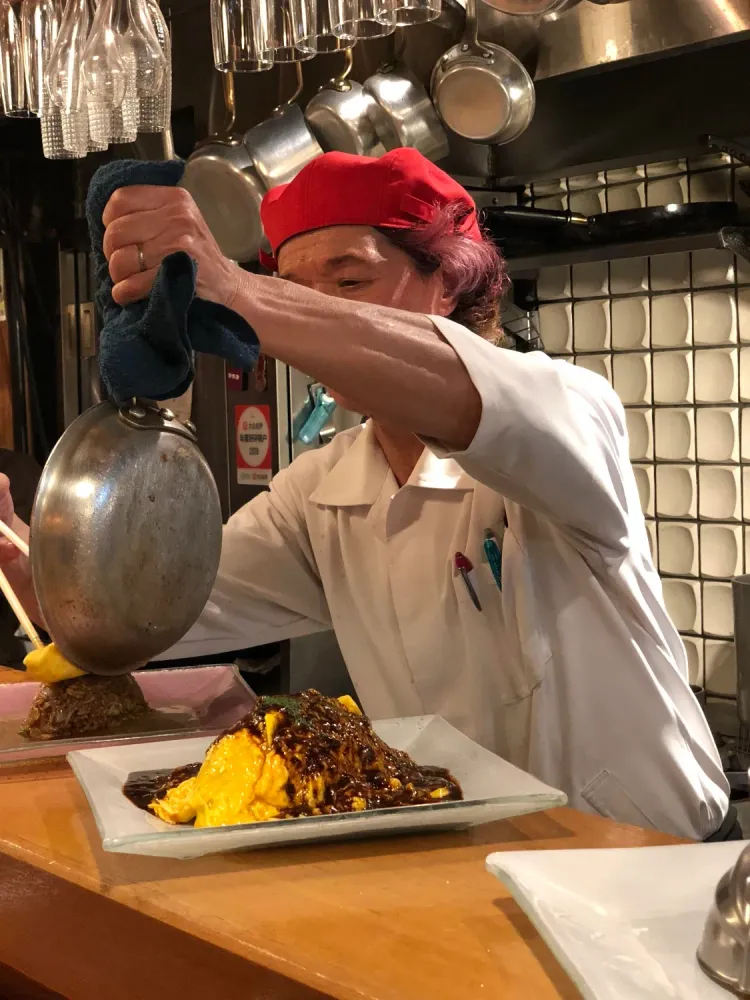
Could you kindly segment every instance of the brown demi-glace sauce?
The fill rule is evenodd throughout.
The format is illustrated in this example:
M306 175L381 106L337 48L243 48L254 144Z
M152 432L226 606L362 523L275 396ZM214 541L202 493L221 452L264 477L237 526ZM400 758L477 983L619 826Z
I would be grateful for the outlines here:
M173 770L168 769L134 772L129 775L123 787L123 792L128 799L141 809L147 810L150 802L165 795L167 791L197 774L200 768L201 763L192 763Z
M315 813L331 814L354 811L355 800L363 800L365 809L386 808L463 799L461 786L445 768L417 765L408 754L390 747L376 735L367 717L348 711L336 700L310 690L295 696L269 696L258 699L252 711L219 738L246 729L264 744L266 739L265 715L270 712L282 713L271 739L271 748L283 758L289 771L289 780L285 789L293 806L282 813L287 818L313 813L305 799L304 791L313 777L322 776L325 784L324 800ZM197 773L200 765L194 764L169 772L140 772L129 777L123 789L125 796L145 810L151 801L164 795L167 790ZM440 798L431 794L438 790L445 792Z

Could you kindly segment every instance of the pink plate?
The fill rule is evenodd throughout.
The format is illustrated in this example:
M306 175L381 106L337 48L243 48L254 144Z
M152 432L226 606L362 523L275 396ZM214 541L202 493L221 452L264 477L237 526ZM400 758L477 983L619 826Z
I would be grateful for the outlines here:
M34 741L20 735L19 730L41 685L35 682L7 684L0 684L0 763L63 755L72 750L193 737L220 733L231 726L251 710L256 698L234 665L212 665L186 668L151 669L137 672L133 675L151 708L147 714L104 732L73 739Z

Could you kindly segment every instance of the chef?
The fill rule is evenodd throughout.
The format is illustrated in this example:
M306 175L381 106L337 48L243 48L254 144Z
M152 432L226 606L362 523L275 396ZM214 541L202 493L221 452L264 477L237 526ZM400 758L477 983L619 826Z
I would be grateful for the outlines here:
M261 211L276 278L247 273L222 256L192 198L182 189L135 187L118 189L105 209L105 244L116 301L124 305L146 297L164 256L185 249L197 262L197 295L240 313L256 331L263 351L323 383L342 406L370 417L364 425L340 434L327 447L304 454L228 521L215 589L191 639L233 648L333 627L364 710L374 718L439 713L473 739L566 793L572 806L619 820L699 839L727 835L728 789L710 730L689 686L685 650L664 606L629 459L624 412L614 392L600 376L539 354L523 355L498 348L498 299L507 282L503 261L480 229L473 200L456 182L412 149L398 149L376 160L329 152L306 166L291 183L268 192ZM16 560L16 583L29 585L23 566Z

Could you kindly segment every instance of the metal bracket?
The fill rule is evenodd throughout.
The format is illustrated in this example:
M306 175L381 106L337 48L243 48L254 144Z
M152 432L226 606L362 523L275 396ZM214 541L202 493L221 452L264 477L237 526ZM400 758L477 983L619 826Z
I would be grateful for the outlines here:
M187 439L197 444L197 435L195 426L190 421L180 422L168 408L160 407L158 403L134 398L130 403L118 408L119 418L129 427L139 430L154 430L174 433Z

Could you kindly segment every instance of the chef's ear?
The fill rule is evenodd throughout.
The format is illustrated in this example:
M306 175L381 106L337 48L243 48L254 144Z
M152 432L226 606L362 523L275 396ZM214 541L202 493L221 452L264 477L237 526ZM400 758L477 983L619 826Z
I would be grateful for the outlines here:
M450 316L455 311L457 304L457 297L447 292L441 272L439 271L434 275L438 283L436 293L435 303L433 309L433 314L446 317Z

